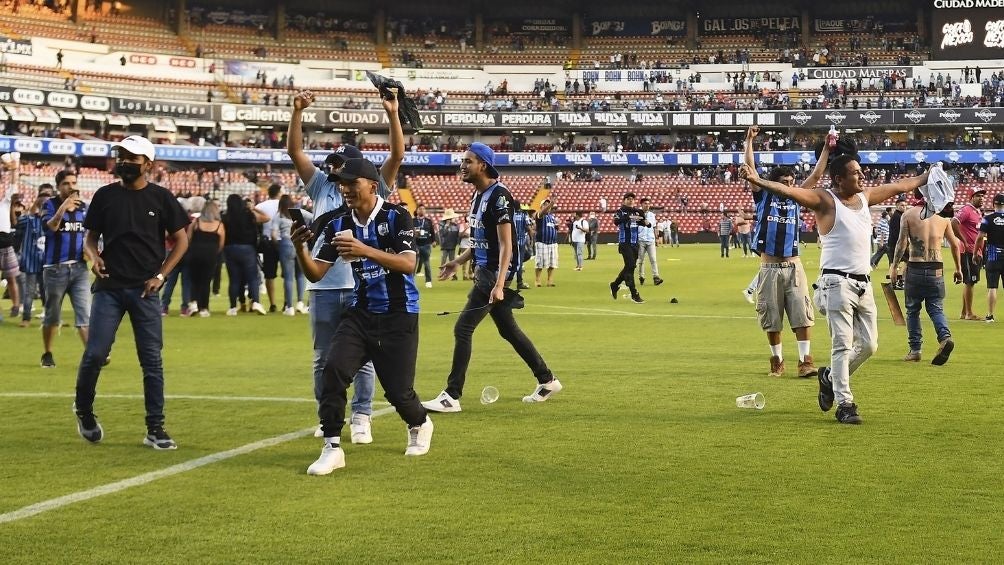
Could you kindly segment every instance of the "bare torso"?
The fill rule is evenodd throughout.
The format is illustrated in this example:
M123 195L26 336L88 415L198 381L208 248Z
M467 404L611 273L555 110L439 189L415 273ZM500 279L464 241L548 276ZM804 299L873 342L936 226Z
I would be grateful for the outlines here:
M923 219L920 214L922 207L913 207L904 213L901 220L901 230L907 230L908 248L905 258L907 262L942 262L942 243L947 234L951 232L950 219L936 215Z

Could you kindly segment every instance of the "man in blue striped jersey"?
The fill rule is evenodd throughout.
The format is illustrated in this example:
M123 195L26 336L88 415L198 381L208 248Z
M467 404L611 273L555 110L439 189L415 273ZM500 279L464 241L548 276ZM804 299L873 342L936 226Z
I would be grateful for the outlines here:
M18 225L23 235L19 257L19 264L23 279L23 286L21 290L22 306L22 316L21 327L28 327L31 321L34 298L37 289L42 291L44 304L44 286L42 282L42 269L44 262L44 245L40 247L40 239L44 244L45 230L41 215L45 204L54 194L52 184L45 183L40 186L33 206L18 218Z
M419 294L414 281L416 254L413 219L404 207L388 203L377 194L381 176L375 166L367 159L349 158L333 175L346 206L331 217L318 238L322 245L313 258L307 243L313 234L305 227L298 228L292 235L298 260L307 279L314 282L321 280L338 260L350 263L355 286L353 298L332 338L325 359L318 414L324 439L321 455L307 470L309 475L325 475L345 465L344 454L340 447L340 435L345 423L346 390L364 364L372 361L387 398L408 426L408 440L405 455L420 456L428 452L434 427L413 388L419 337Z
M993 201L995 211L984 218L980 225L980 234L976 243L975 259L978 264L985 258L985 269L988 292L988 313L984 321L991 323L995 322L994 313L997 301L997 290L1004 268L1004 193L999 193L994 196Z
M752 239L753 250L760 258L760 269L754 280L756 285L755 293L746 293L754 296L759 323L766 333L771 354L769 376L782 376L785 372L781 334L785 314L797 340L798 354L798 377L807 378L817 375L810 347L810 329L814 324L814 313L809 297L807 280L799 255L799 230L801 207L796 201L762 189L751 183L755 212ZM829 153L829 143L824 143L816 165L800 188L812 190L824 173ZM775 167L770 174L769 180L794 187L794 173L788 167ZM759 128L752 126L747 132L744 157L745 164L755 168L752 148Z
M535 253L535 283L537 287L541 287L541 273L546 268L546 285L550 287L555 286L553 280L553 272L558 266L558 227L559 223L555 215L551 213L554 205L552 199L548 198L541 202L541 208L535 217L537 229L536 233L537 237Z
M77 185L76 172L64 170L57 173L55 177L57 195L45 203L42 216L45 232L45 246L43 271L43 285L46 293L45 312L42 327L44 352L41 359L41 367L46 368L56 367L52 352L52 343L60 324L60 313L64 297L69 295L75 318L74 324L83 343L88 344L91 301L90 283L84 243L85 231L84 222L88 206L81 200Z
M633 281L638 258L638 234L640 226L650 227L642 210L634 206L636 197L633 192L623 194L622 205L614 215L614 222L618 229L618 250L622 257L624 265L618 276L610 285L612 297L616 300L621 283L628 287L633 303L644 303Z

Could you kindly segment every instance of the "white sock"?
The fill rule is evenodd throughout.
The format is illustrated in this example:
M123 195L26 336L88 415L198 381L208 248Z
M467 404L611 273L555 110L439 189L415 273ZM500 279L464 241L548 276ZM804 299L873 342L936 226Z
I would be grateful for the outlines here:
M810 343L809 339L804 341L797 341L797 344L800 362L804 361L806 357L810 355L811 351L810 347Z
M778 357L779 360L783 360L782 351L782 343L777 345L769 345L772 356Z
M329 445L334 448L340 448L340 436L335 436L333 437L325 437L324 440L326 445Z
M746 288L746 293L751 293L755 292L758 283L759 273L757 273L750 282Z

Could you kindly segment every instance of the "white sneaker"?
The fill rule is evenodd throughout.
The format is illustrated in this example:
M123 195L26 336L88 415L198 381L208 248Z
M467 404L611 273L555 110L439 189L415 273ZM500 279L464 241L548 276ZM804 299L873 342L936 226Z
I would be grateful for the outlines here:
M523 397L523 402L528 403L544 402L554 394L561 391L563 387L556 377L554 378L548 383L538 385L534 392L530 395Z
M284 316L295 316L295 311L293 307L289 307L284 309L282 313L283 313Z
M324 437L323 430L321 426L318 426L313 435L316 438L322 438Z
M743 296L746 301L751 304L755 303L754 302L754 291L753 291L747 288L743 290Z
M237 308L231 308L226 311L226 316L237 316L238 312Z
M425 287L428 288L432 288L432 283L431 281L427 281L425 284Z
M309 309L302 301L298 301L295 307L296 311L302 314L307 314L309 313Z
M425 421L422 425L408 428L408 444L405 453L406 456L418 456L425 455L429 450L433 433L434 427L431 419L427 416Z
M268 313L267 312L263 306L259 303L258 302L254 302L251 307L251 310L258 313L260 315L265 315Z
M198 305L197 301L191 301L189 304L189 309L190 315L194 316L198 311L199 313Z
M211 315L210 311L206 310L200 310L199 312L199 316L203 318L206 318L211 316ZM236 315L236 311L235 314L233 315Z
M345 467L345 458L343 450L338 446L333 446L327 442L322 449L321 454L317 460L307 468L307 475L328 475L336 469Z
M350 419L351 442L354 444L369 444L373 442L371 431L370 415L353 413Z
M441 394L434 399L422 403L425 408L430 411L445 413L459 412L462 410L458 399L453 398L444 390Z

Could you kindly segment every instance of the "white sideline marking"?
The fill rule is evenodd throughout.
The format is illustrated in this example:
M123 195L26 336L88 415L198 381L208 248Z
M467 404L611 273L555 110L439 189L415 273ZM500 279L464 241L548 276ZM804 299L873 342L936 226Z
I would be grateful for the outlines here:
M312 435L317 426L308 428L244 445L233 449L205 456L159 470L146 473L127 479L33 504L11 512L0 515L0 524L12 522L33 516L79 502L114 493L193 470L214 463L249 453L263 448L270 447ZM386 407L373 412L371 417L377 417L394 411L394 407Z
M165 399L190 400L246 401L275 402L295 402L314 403L316 399L308 398L282 397L225 396L199 395L165 395ZM75 398L75 394L71 393L27 392L13 392L9 393L0 393L0 397L25 398ZM127 399L144 399L143 394L99 394L98 398Z
M755 316L704 315L692 314L660 314L641 312L635 312L597 308L587 308L550 305L545 304L541 305L534 304L534 307L574 311L568 314L574 313L577 315L594 315L598 316L615 315L643 317L670 318L693 319L718 319L741 320L756 319Z

